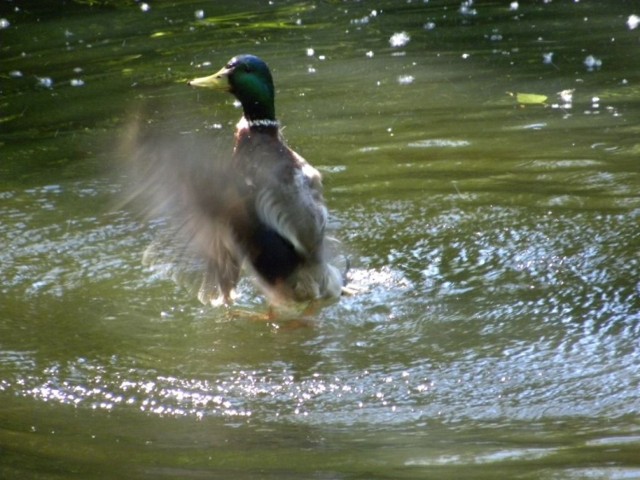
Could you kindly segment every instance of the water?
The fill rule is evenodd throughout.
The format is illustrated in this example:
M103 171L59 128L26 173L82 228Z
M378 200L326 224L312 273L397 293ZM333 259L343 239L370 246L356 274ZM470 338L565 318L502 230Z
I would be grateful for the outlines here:
M213 4L199 2L46 6L3 5L0 134L0 476L8 478L608 478L640 478L640 340L638 112L638 31L628 17L639 12L626 2L475 3L443 2L312 3L278 2L263 6L239 1ZM201 306L190 294L141 264L141 253L161 226L143 221L120 201L128 181L119 145L132 113L164 128L168 138L212 139L227 149L239 113L228 96L186 88L186 80L221 67L233 54L250 51L268 60L276 78L278 112L290 144L323 172L333 226L353 264L352 281L362 292L319 310L310 322L255 320L267 307L247 279L240 285L240 307L231 311ZM545 95L547 101L519 104L516 94ZM570 102L557 93L574 89Z

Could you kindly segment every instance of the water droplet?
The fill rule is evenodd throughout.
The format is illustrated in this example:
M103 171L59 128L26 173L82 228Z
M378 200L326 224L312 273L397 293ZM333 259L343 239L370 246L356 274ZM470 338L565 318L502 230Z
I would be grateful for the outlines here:
M627 20L627 24L629 29L632 30L636 28L640 25L640 17L637 15L633 14L629 16Z
M363 25L368 23L369 21L369 16L364 16L364 17L356 19L352 19L350 23L356 25Z
M467 0L463 2L462 3L459 10L462 15L474 16L477 15L477 10L473 8L472 9L473 1L474 0Z
M592 55L588 55L584 60L583 62L586 67L588 71L592 71L596 69L599 69L602 65L602 60L597 58Z
M140 4L140 10L143 12L148 12L150 9L151 8L149 4L143 2L143 3Z
M49 77L36 77L38 82L37 85L43 87L48 88L52 88L53 84L53 80Z
M412 83L415 79L415 77L411 75L401 75L397 77L397 80L400 85L407 85Z
M576 89L566 89L559 92L558 93L560 100L566 103L571 104L573 98L573 94L575 90Z
M10 27L10 22L5 18L0 18L0 29L5 29L9 27Z
M195 19L203 19L205 15L204 11L205 10L199 9L194 12Z
M378 13L376 10L372 10L369 15L364 15L366 16L356 19L352 19L350 23L356 25L365 25L369 23L371 17L376 17Z
M404 46L408 44L410 40L410 37L408 33L403 31L403 32L394 33L389 40L390 45L395 48Z

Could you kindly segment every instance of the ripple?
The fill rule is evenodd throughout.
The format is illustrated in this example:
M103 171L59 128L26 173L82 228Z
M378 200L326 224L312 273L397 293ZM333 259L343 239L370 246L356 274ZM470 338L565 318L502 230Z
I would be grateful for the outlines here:
M551 448L523 448L521 449L496 450L472 454L449 454L430 457L413 458L406 461L404 465L411 466L419 466L472 465L519 461L529 461L541 459L557 453L559 449Z
M97 215L95 204L101 202L100 185L62 184L5 196L2 208L8 220L0 229L15 248L1 252L2 291L28 305L34 332L44 332L52 318L69 323L74 340L73 356L84 350L84 356L66 357L53 347L54 338L40 339L38 354L18 332L23 316L4 325L2 340L13 339L0 360L4 373L0 390L44 401L103 411L131 410L151 415L194 418L215 417L343 427L360 424L382 427L430 422L534 422L542 419L633 415L638 406L640 329L635 308L640 292L636 274L640 261L627 245L636 236L637 210L622 213L520 208L480 204L463 210L447 196L432 196L430 204L408 200L373 199L350 206L341 219L351 247L358 262L350 273L360 292L320 311L311 326L287 328L239 321L219 323L220 311L183 308L167 295L173 285L153 291L139 267L139 256L150 235L126 214ZM521 454L506 448L479 452L465 462L502 462ZM139 319L128 305L118 319L111 302L150 306ZM26 197L52 202L53 212L43 212L36 200L29 208L18 208ZM80 200L89 206L69 218L62 206ZM85 323L87 309L106 308L106 312ZM58 348L68 349L70 338L58 339ZM86 301L86 291L104 302Z
M583 480L587 479L604 480L634 480L640 478L640 468L610 467L594 467L590 468L578 468L568 469L550 477L550 478L573 479L579 479Z
M5 221L0 227L0 234L6 239L11 247L0 252L0 275L3 292L19 291L28 296L51 295L59 298L71 291L86 287L88 283L109 280L132 269L129 260L140 258L142 248L140 234L141 225L123 212L117 214L105 212L103 196L116 187L99 182L86 184L82 183L67 185L55 184L29 189L21 193L8 196L1 210ZM74 216L67 216L66 211L67 204L75 202L88 207L86 211L81 210Z
M457 148L466 147L472 144L468 141L464 140L438 139L427 139L408 143L408 146L414 148Z

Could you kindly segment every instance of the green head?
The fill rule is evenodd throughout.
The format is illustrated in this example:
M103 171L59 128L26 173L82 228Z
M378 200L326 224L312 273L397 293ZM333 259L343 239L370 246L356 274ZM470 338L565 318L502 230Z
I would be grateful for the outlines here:
M188 85L221 89L231 93L241 102L246 120L275 120L275 93L271 73L266 63L256 56L244 54L232 58L220 71L210 76L194 79Z

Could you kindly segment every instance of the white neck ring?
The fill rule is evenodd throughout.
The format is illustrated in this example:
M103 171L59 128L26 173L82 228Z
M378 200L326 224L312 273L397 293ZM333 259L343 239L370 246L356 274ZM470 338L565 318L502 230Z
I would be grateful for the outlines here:
M280 124L277 120L263 119L258 119L256 120L248 120L247 122L249 127L266 127L279 128Z

